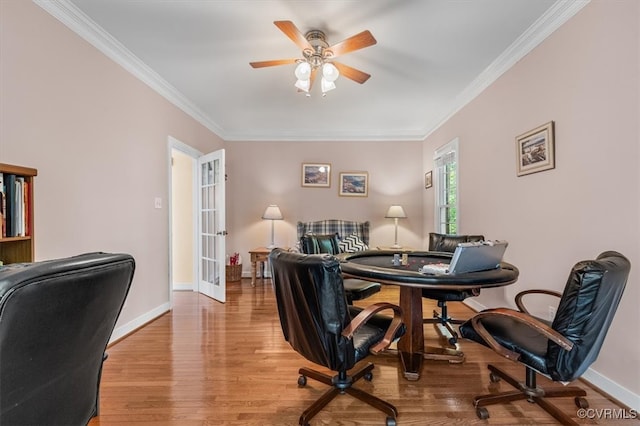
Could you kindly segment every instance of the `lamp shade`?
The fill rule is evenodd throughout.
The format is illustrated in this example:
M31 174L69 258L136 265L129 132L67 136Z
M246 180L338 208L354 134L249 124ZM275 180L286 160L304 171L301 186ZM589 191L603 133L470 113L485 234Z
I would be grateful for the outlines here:
M294 74L298 80L308 80L310 79L311 71L311 67L309 63L307 62L301 62L296 66Z
M262 216L262 219L277 220L282 220L283 216L278 206L276 205L269 205Z
M336 88L336 85L331 81L326 80L324 77L321 80L321 90L323 94L327 92Z
M407 216L402 206L398 205L394 205L390 206L385 216L385 218L407 218Z
M339 76L339 70L331 63L325 63L322 68L322 70L323 78L330 82L334 82Z
M310 80L297 80L295 84L295 87L305 92L308 92L310 88Z

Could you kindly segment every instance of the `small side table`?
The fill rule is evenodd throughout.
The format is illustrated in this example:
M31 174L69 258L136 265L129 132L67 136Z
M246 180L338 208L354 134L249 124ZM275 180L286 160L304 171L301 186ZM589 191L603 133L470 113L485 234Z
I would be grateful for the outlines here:
M250 255L251 267L251 285L254 286L256 281L258 263L260 263L260 275L263 280L264 278L264 272L265 264L268 260L268 256L273 249L264 247L260 247L249 251Z

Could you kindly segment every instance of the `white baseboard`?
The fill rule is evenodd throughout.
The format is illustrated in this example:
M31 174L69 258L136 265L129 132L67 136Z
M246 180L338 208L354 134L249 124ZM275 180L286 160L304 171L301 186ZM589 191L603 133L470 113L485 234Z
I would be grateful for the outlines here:
M582 379L590 384L633 410L640 411L640 395L636 394L610 379L589 367L589 369L582 375ZM463 301L463 303L478 312L487 308L472 298L468 298Z
M150 311L139 317L134 319L123 325L115 328L110 339L109 344L125 336L140 327L155 319L161 315L169 311L171 307L170 303L166 303Z
M613 381L593 369L589 368L582 376L583 379L623 404L640 413L640 395L636 394Z

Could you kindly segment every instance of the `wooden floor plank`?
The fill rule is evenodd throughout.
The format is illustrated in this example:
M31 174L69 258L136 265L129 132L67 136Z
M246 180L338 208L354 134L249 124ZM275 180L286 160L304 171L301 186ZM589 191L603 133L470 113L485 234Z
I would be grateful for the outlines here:
M101 390L101 414L90 422L89 426L130 425L198 425L296 425L301 412L326 390L326 386L310 379L305 389L297 386L298 369L303 366L326 371L303 359L283 339L272 289L268 280L251 287L248 279L228 286L227 302L223 304L193 292L175 292L173 310L111 346L103 371ZM421 379L414 382L406 381L399 370L397 357L387 354L367 358L376 364L373 382L360 381L355 385L395 404L399 412L398 425L476 425L557 424L555 420L538 407L525 401L489 407L490 417L486 422L477 419L471 400L476 395L490 393L489 389L508 390L509 386L503 383L490 388L486 365L490 362L521 378L523 369L480 345L462 340L461 348L467 356L464 365L438 361L425 361ZM384 425L385 415L348 395L340 395L312 420L312 425ZM610 424L639 425L639 420L578 419L572 398L554 400L555 404L582 424ZM587 392L590 408L618 410L622 407L582 382L578 382ZM376 301L398 302L398 288L384 285L383 291L357 304L363 306ZM449 313L456 318L468 318L474 312L461 303L449 303ZM433 326L425 324L425 336L428 345L438 345L438 339ZM424 312L430 312L436 307L434 301L424 300ZM548 385L550 381L540 378L538 385Z

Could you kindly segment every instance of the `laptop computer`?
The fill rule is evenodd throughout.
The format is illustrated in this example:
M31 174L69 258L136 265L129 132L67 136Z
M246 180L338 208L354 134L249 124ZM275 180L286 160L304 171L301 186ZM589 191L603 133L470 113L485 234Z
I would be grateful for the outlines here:
M457 274L495 269L499 267L509 242L495 240L497 241L486 241L463 243L458 244L449 265L441 263L424 265L422 269L422 273L439 274Z

